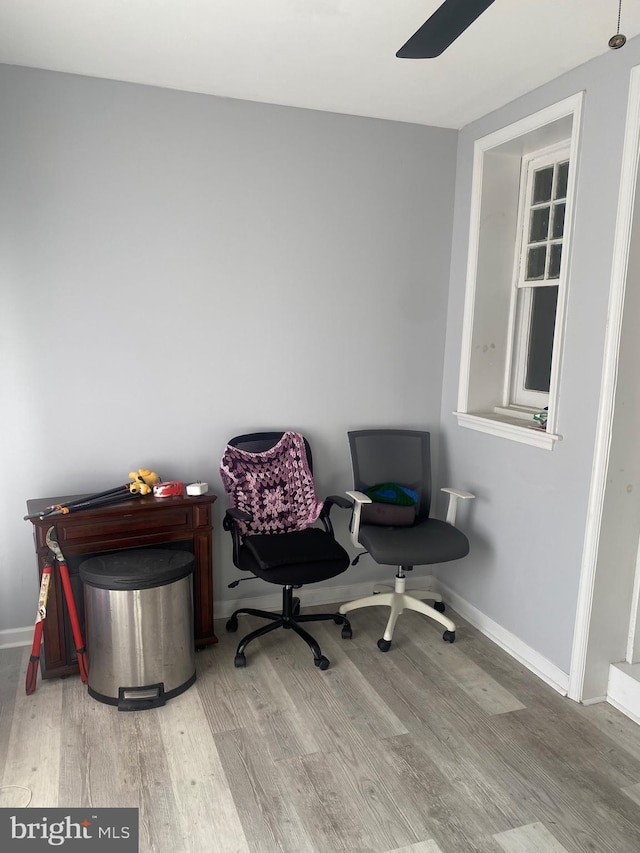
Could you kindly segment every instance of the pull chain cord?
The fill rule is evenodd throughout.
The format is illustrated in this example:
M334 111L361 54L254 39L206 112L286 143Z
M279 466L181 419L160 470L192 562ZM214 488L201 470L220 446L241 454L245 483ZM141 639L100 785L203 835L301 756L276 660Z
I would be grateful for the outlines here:
M619 0L618 17L618 21L616 34L610 38L608 42L608 46L612 49L618 49L622 47L626 42L626 37L620 33L621 11L622 4L622 0Z
M21 806L12 806L12 808L25 808L29 807L32 799L33 793L31 789L19 784L9 784L0 786L0 791L11 789L18 789L26 792L29 794L29 798L25 804Z

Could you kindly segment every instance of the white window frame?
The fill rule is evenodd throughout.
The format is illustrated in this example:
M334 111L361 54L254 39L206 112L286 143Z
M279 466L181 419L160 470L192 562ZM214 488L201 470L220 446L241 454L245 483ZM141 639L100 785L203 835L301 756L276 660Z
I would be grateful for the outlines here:
M519 246L514 267L514 284L512 294L510 334L503 406L518 408L530 413L542 410L549 405L549 392L532 391L525 387L525 376L527 367L529 335L534 288L545 287L557 287L560 296L560 281L562 277L563 260L561 261L560 274L558 279L526 280L529 216L532 206L533 179L536 171L568 160L571 168L569 139L545 149L523 157L521 179L521 194L518 215L517 232L519 236ZM566 235L566 201L565 206L565 229L560 240L547 239L547 245L563 243L563 259L570 250ZM545 268L549 265L550 254L548 251ZM558 350L554 339L553 351Z
M460 426L551 450L562 437L558 431L560 382L568 284L570 277L573 212L579 166L579 151L583 92L565 99L475 142L471 195L469 241L458 397L456 416ZM532 418L538 407L516 405L506 390L511 387L514 365L511 354L514 349L516 313L514 290L514 271L519 263L522 228L518 229L521 198L520 187L522 160L535 152L564 145L569 141L569 169L562 260L560 272L546 430Z

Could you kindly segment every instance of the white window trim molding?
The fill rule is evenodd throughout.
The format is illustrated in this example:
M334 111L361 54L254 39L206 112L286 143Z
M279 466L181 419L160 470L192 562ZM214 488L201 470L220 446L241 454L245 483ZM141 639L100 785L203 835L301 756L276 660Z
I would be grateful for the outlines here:
M554 355L551 373L549 416L546 433L534 424L520 424L510 415L506 415L502 406L491 412L469 411L468 403L470 392L473 329L477 292L477 275L479 255L484 158L489 151L533 132L563 118L572 116L572 128L569 157L574 166L570 171L565 227L569 248L571 239L579 153L582 107L584 91L569 97L475 141L474 147L472 184L470 206L470 222L462 335L459 383L456 417L460 426L477 430L546 449L552 449L561 436L557 431L559 386L566 315L567 289L571 260L571 250L563 259L562 284L557 307Z
M556 442L562 439L561 435L551 433L532 424L518 422L520 418L511 414L505 415L501 410L488 413L471 413L455 412L459 426L464 427L499 437L517 441L536 447L551 450Z
M631 69L618 201L618 211L614 241L608 311L595 446L580 577L570 670L568 697L579 702L583 696L586 670L589 633L596 577L598 549L603 515L609 454L614 417L618 367L627 276L640 157L640 65Z

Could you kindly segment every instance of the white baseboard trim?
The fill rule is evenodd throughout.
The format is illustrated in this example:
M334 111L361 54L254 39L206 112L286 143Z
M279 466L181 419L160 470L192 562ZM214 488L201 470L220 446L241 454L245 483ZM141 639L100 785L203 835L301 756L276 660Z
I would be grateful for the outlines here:
M451 607L481 632L563 696L568 694L569 675L484 614L453 591L432 576L408 576L407 590L431 588L441 592ZM338 604L371 594L374 583L387 582L393 586L393 576L385 580L370 580L360 583L342 586L306 586L302 594L303 604L312 605ZM281 605L281 593L243 598L229 599L216 603L216 618L228 618L234 610L240 607L249 607L268 610L278 610Z
M366 596L371 594L375 583L389 583L392 587L394 580L391 572L389 577L340 586L326 586L308 585L303 587L300 596L304 606L336 605L335 609L342 603ZM237 597L230 599L215 601L215 618L228 618L237 608L244 607L275 611L281 608L282 596L279 586L276 592L248 597ZM21 628L0 630L0 649L32 645L34 628L32 625ZM415 579L413 586L417 588L435 588L435 579L430 576Z
M326 586L308 585L303 587L299 596L303 606L330 605L335 605L335 609L342 603L367 596L372 593L374 584L379 583L387 583L393 587L394 577L391 573L388 578L364 581L359 583L341 586ZM227 618L237 609L243 607L275 611L281 610L282 595L279 586L277 592L245 598L234 598L215 602L215 618ZM436 580L431 576L416 578L412 584L414 588L431 588L436 589Z
M407 590L431 588L441 592L450 606L482 633L520 662L542 680L563 696L568 694L569 675L480 611L431 575L425 576L408 576ZM387 582L393 586L393 576L385 580L372 580L344 586L306 586L302 592L303 605L335 605L371 594L374 583ZM262 595L247 598L235 598L216 602L216 618L228 618L235 609L242 607L270 610L278 610L281 606L281 593Z
M581 700L581 704L585 706L600 704L607 701L607 695L603 695L605 696L593 697L589 699L585 699Z
M569 676L549 661L432 576L409 576L408 588L430 588L440 591L450 606L481 632L562 695L567 695ZM386 582L393 586L393 575L386 579L372 579L358 583L340 586L305 586L301 594L303 605L309 606L324 605L336 605L369 595L375 583ZM244 607L276 611L281 608L282 599L279 587L277 592L249 597L236 598L216 601L215 618L228 618L237 608ZM630 680L622 671L618 671L609 682L608 701L628 716L640 723L640 682L637 682L637 708L629 697L629 690L624 689L625 680ZM33 626L0 631L0 649L31 645L33 638Z
M440 581L437 587L451 607L483 634L490 639L551 687L562 695L568 695L569 675L507 630L480 611Z
M0 630L0 649L32 645L33 640L34 630L34 625L31 626L12 629Z
M636 723L640 725L640 664L617 663L610 666L607 692L607 702L616 708Z

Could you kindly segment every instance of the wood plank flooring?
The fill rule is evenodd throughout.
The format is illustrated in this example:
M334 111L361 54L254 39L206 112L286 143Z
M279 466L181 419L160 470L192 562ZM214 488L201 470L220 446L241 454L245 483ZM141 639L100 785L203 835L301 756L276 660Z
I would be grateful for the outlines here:
M308 625L332 664L326 673L315 668L307 645L289 632L277 631L248 646L246 670L233 668L236 641L261 622L241 617L239 634L226 634L223 620L215 626L221 643L197 654L198 682L158 710L123 713L90 698L78 678L40 681L35 695L25 696L24 684L29 648L0 650L0 784L0 807L134 806L140 808L140 853L466 853L640 853L640 728L607 704L583 707L563 698L453 613L458 626L456 644L443 643L440 629L417 613L405 612L399 620L391 650L384 655L375 647L387 621L385 607L352 612L353 640L341 640L339 627L330 622Z

